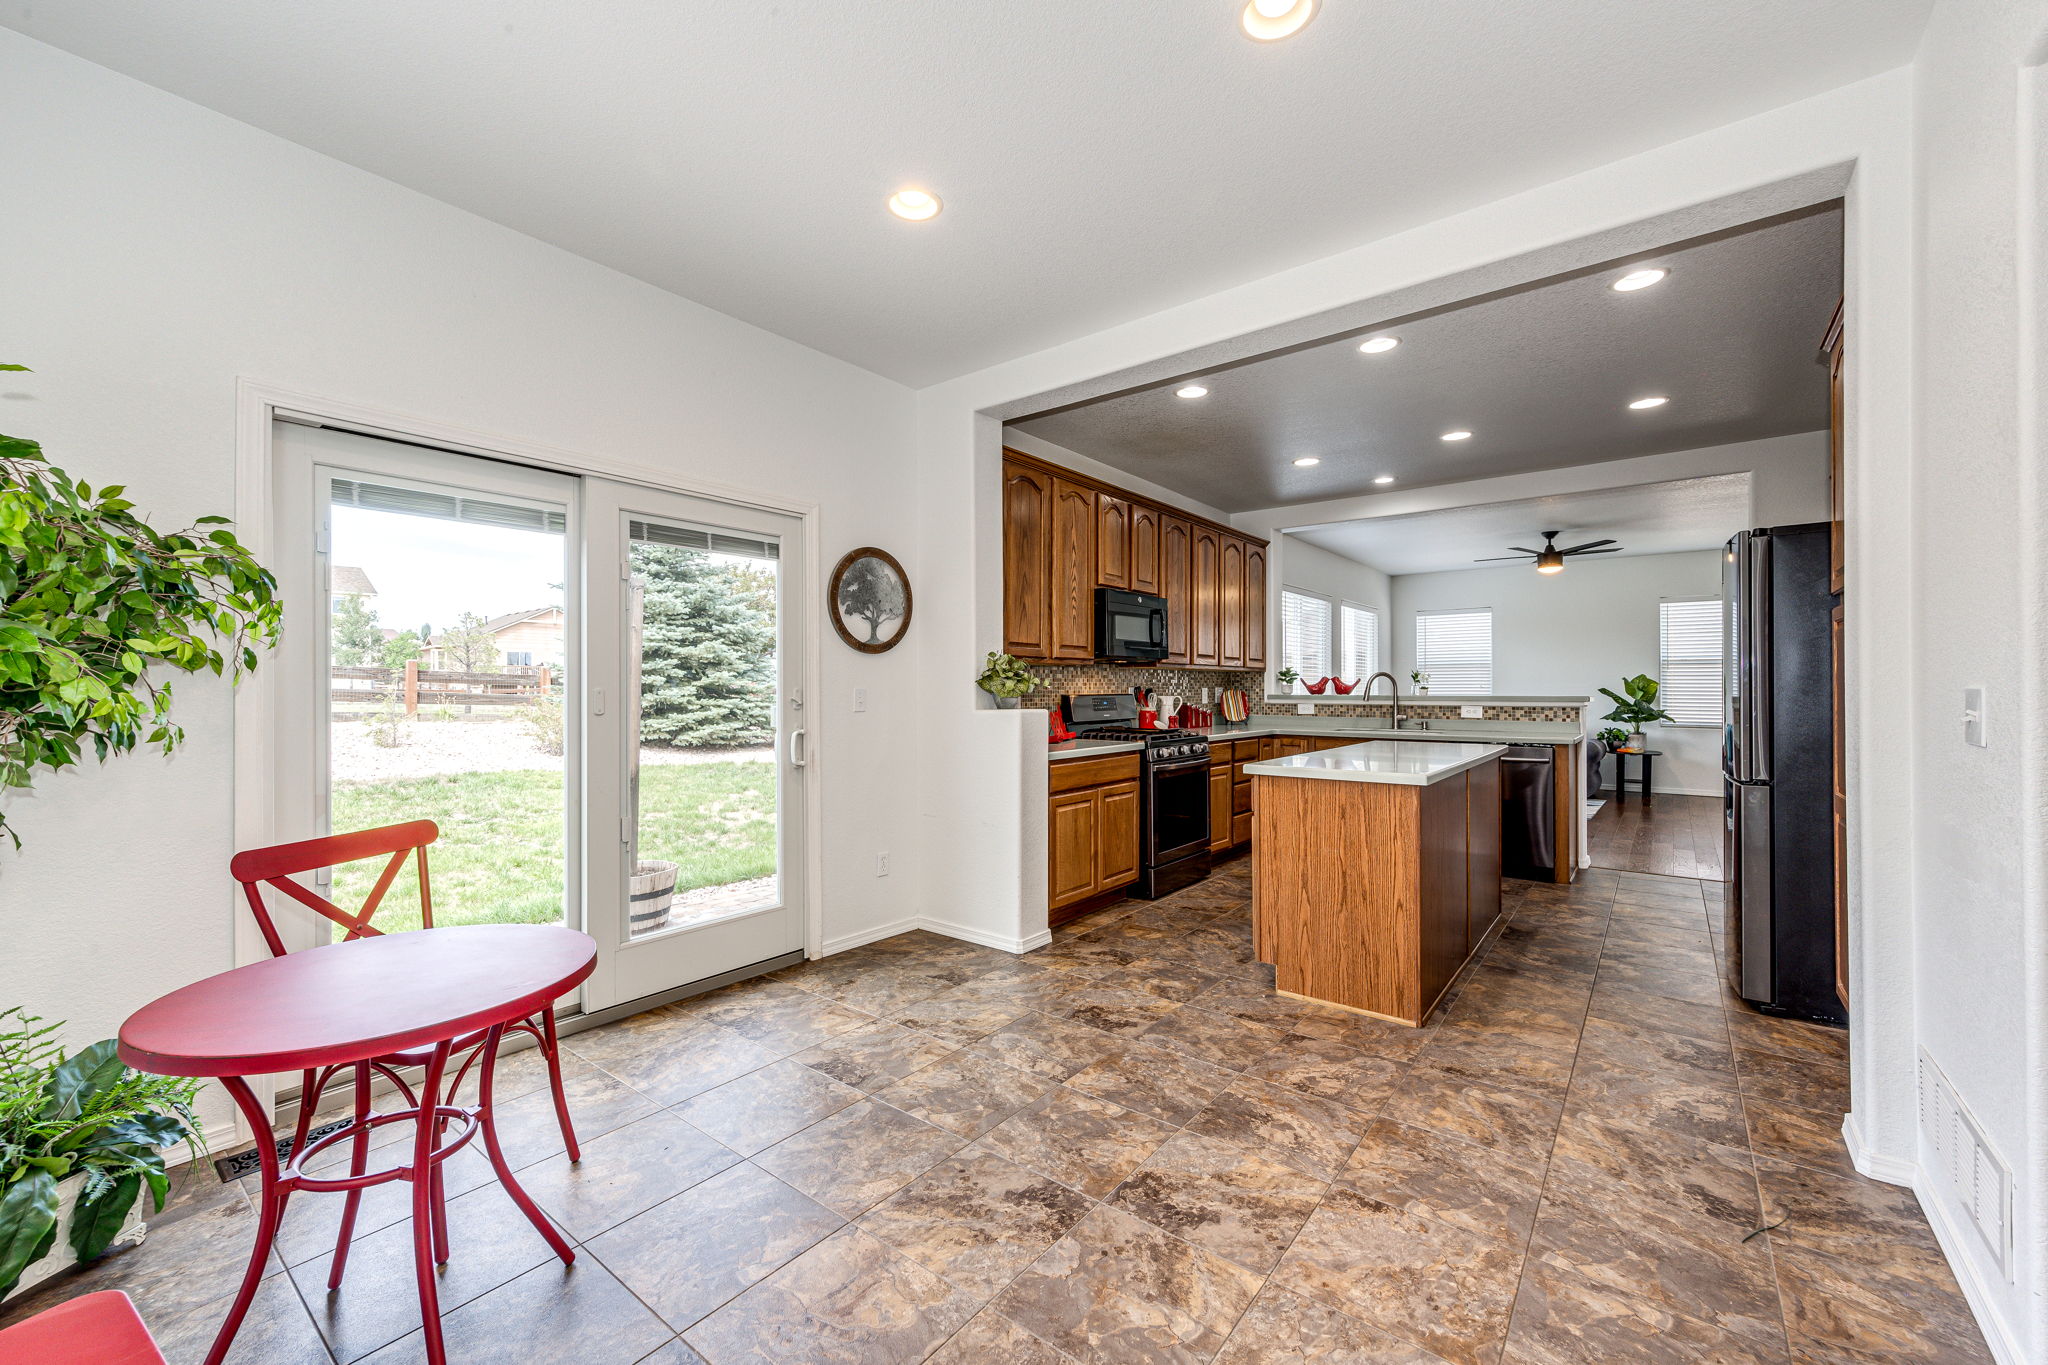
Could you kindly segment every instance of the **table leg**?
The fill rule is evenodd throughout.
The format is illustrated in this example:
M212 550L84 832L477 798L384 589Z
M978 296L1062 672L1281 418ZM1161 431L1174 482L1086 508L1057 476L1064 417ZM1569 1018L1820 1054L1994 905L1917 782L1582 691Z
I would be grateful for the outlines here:
M263 1277L290 1190L280 1186L278 1161L268 1111L241 1077L221 1077L226 1089L238 1105L256 1139L261 1185L261 1194L255 1245L238 1291L203 1365L222 1365Z
M426 1064L419 1088L413 1161L411 1169L414 1257L426 1357L430 1365L445 1365L446 1359L439 1314L433 1231L439 1188L432 1159L440 1127L437 1111L442 1077L450 1050L449 1040L439 1043Z
M565 1264L574 1262L574 1249L532 1201L517 1181L502 1151L496 1130L492 1096L497 1047L503 1032L503 1025L493 1025L483 1045L482 1067L479 1080L479 1114L486 1151L501 1184L511 1198Z
M350 1175L360 1177L367 1169L369 1130L371 1071L366 1061L354 1065L354 1100L353 1119L355 1130L351 1138ZM342 1284L362 1193L359 1188L346 1191L343 1216L328 1279L328 1290L338 1290Z
M1641 787L1643 800L1646 805L1652 802L1654 793L1653 782L1654 758L1650 755L1645 753L1642 757L1642 782Z
M541 1010L544 1053L548 1068L553 1099L559 1125L565 1140L567 1154L572 1164L580 1161L580 1147L568 1109L561 1072L558 1040L552 1001Z

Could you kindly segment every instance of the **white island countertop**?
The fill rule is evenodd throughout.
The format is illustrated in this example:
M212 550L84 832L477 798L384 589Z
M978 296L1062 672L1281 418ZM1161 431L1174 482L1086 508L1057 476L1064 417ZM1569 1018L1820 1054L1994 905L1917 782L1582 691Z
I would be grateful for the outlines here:
M1250 776L1302 778L1422 786L1429 785L1507 753L1504 745L1494 745L1399 740L1371 742L1244 764L1244 772Z

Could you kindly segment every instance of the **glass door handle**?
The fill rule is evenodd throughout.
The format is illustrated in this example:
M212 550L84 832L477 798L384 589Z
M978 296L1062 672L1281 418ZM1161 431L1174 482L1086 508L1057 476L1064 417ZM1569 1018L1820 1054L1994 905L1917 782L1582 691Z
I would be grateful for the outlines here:
M790 732L788 743L788 760L791 766L800 768L807 766L807 755L805 748L806 730L799 728Z

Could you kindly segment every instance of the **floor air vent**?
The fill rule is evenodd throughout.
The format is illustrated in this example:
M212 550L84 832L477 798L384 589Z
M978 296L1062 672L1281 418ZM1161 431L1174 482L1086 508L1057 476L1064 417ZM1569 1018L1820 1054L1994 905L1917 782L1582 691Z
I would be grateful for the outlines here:
M1977 1230L2005 1278L2011 1279L2011 1173L1938 1065L1923 1050L1919 1059L1919 1094L1920 1126L1930 1149L1929 1180L1939 1188L1939 1194Z

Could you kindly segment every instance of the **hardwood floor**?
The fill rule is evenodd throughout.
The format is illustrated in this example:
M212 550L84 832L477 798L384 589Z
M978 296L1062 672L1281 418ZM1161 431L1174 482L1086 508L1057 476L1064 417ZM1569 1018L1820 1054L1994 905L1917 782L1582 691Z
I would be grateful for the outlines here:
M1588 824L1589 847L1593 866L1647 874L1723 880L1722 803L1714 798L1664 794L1647 803L1633 790L1626 801L1617 800L1611 792L1602 793L1607 802Z

